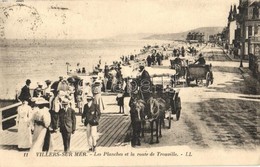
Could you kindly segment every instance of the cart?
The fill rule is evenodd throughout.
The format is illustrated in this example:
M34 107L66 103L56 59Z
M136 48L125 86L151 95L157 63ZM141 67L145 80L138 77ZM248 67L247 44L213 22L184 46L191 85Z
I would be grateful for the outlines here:
M201 80L206 80L206 87L210 86L209 85L209 84L213 84L213 74L211 70L212 65L211 64L207 65L190 64L189 63L187 70L186 76L185 77L187 86L190 86L190 82L193 81L195 81L197 85L198 83L198 81Z
M173 89L170 85L171 79L169 74L162 74L160 75L151 75L151 79L153 83L152 96L153 94L154 97L161 98L166 102L165 107L165 119L167 120L168 124L167 128L170 129L171 127L171 122L172 114L175 115L176 115L176 120L178 121L180 117L181 111L181 99L179 96L179 89Z

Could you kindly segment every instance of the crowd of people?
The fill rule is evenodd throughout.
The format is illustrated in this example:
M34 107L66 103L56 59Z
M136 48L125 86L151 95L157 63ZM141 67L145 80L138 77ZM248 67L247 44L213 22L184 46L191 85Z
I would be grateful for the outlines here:
M38 87L33 90L33 94L31 97L30 88L31 80L26 80L26 85L21 90L20 96L18 98L23 104L17 108L18 114L17 119L19 140L18 145L18 150L26 150L30 149L30 152L52 151L54 144L50 133L57 133L59 129L63 140L64 151L70 151L70 140L76 129L76 107L82 115L82 122L86 126L87 132L88 145L90 151L95 151L97 136L97 132L96 132L101 112L104 108L104 104L101 95L101 81L94 77L93 78L92 83L86 81L85 86L80 86L79 82L72 78L65 79L61 76L59 80L52 83L50 80L45 81L47 86L44 89L42 83L38 83Z
M147 62L147 66L150 67L151 65L155 65L158 64L159 66L162 65L162 60L164 60L164 54L163 56L162 52L157 52L159 51L154 50L152 54L147 56L146 60Z
M129 61L134 61L138 59L139 55L135 54L131 54L131 55L124 56L123 54L120 58L120 59L123 64L127 65L131 62Z
M138 73L137 80L133 81L128 77L123 76L121 69L121 62L114 61L111 66L105 65L103 70L100 66L101 62L96 66L93 72L93 75L90 81L84 82L79 78L75 77L70 77L66 79L61 76L58 81L45 80L45 84L38 82L38 87L34 89L31 97L30 87L31 81L30 79L26 80L26 84L21 90L21 92L18 98L22 103L22 105L18 107L18 114L17 118L19 142L18 143L18 150L29 149L31 152L52 151L54 144L50 133L57 133L59 129L63 140L64 151L70 151L70 142L72 134L74 134L76 129L76 110L82 117L82 122L86 127L88 146L90 151L96 151L97 132L97 128L101 114L105 108L101 93L105 92L109 89L113 92L118 92L116 99L119 109L119 113L125 113L124 108L124 98L130 94L136 91L134 87L139 87L141 90L141 95L144 100L149 99L152 86L151 78L144 65L140 65ZM161 61L166 57L159 50L153 50L146 60L147 61L146 65L149 67L156 64L161 65ZM173 50L173 54L178 60L180 55L185 56L185 50L183 46L180 50ZM138 56L130 55L132 56L121 57L123 63L127 63L129 59L137 62ZM201 54L195 63L201 64L205 64L205 60ZM81 71L84 72L85 68Z

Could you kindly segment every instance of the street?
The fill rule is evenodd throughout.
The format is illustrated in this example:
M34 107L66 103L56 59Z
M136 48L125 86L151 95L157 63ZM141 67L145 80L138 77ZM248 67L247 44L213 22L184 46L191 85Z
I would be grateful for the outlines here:
M227 55L223 54L221 48L208 46L202 50L202 52L208 64L211 63L213 67L214 83L207 88L205 85L205 80L197 86L192 81L190 87L184 87L180 88L180 95L182 102L181 118L178 122L174 116L172 128L163 130L163 137L159 140L161 142L155 146L188 146L194 149L216 148L229 149L241 149L250 150L259 147L259 134L260 96L254 94L257 94L259 90L259 83L255 81L246 73L242 74L238 67L239 67L240 63L239 61L232 61ZM249 63L245 62L244 67ZM144 147L148 147L147 142Z

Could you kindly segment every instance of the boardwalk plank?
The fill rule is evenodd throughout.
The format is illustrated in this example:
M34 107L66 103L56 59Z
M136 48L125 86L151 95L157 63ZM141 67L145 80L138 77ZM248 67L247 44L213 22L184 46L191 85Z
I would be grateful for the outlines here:
M110 116L110 117L103 118L107 120L104 122L102 123L104 124L100 123L100 125L98 127L98 131L101 132L105 131L103 130L106 129L108 125L112 124L116 119L114 116Z
M114 128L113 127L117 124L119 123L117 122L122 122L119 120L123 118L120 117L116 118L117 117L113 117L113 121L108 125L104 127L106 128L101 131L102 135L98 141L98 145L101 146L105 146L101 144L105 142L104 141L107 137L108 134L111 134Z
M101 117L100 121L100 125L98 127L98 132L101 134L97 144L99 146L113 146L116 142L123 141L128 130L129 129L130 121L129 117L125 117L121 115L117 114L103 114ZM81 116L77 116L77 128L75 134L72 135L71 142L71 150L73 151L77 150L81 150L85 148L87 149L87 138L86 133L85 126L82 126L81 120ZM0 141L1 149L8 150L16 150L17 140L17 127L13 127L13 128L4 131L0 133L1 137ZM63 144L61 135L59 131L56 133L52 133L52 137L54 141L54 150L59 151L63 151Z
M126 133L126 129L128 129L129 124L122 124L121 128L116 131L114 135L112 135L110 139L109 139L105 145L109 147L109 146L113 146L112 145L117 143L121 141L118 140L119 135L124 135Z
M113 146L113 144L123 143L125 139L127 134L129 131L131 127L131 123L130 122L126 122L128 123L125 123L123 128L120 132L119 130L119 133L113 136L112 137L112 138L114 142L109 142L108 146L111 147L109 146Z
M111 128L110 129L110 133L107 133L105 140L101 143L101 145L106 146L106 143L110 140L113 135L115 135L116 132L121 129L123 124L124 124L124 121L120 120L119 124L116 122L113 123Z
M126 135L130 125L129 119L127 118L124 119L124 124L123 124L121 129L118 130L111 138L106 145L109 146L113 146L111 145L116 144L120 142L124 142L120 140L122 139L120 138L124 138Z

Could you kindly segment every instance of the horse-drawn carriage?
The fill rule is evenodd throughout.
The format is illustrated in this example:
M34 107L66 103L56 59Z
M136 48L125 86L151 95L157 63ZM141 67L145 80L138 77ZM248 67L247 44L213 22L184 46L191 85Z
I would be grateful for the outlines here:
M180 78L186 79L185 80L185 82L187 86L190 86L190 82L192 81L196 81L196 84L200 83L198 82L205 79L206 81L206 85L208 88L209 84L213 84L213 74L211 69L212 65L211 64L207 65L193 64L188 64L188 61L186 60L181 59L178 61L174 60L171 60L171 68L176 70L176 74L174 74L172 79L173 83L173 86L176 87L176 86L179 82Z
M188 68L185 78L186 78L186 82L187 86L189 86L191 81L196 81L196 83L197 85L200 80L206 80L206 85L208 88L209 84L213 84L213 74L211 70L212 65L211 64L207 65L201 65L193 64L189 64L187 70Z
M144 131L147 131L147 126L151 135L150 144L154 143L153 139L155 131L156 143L159 143L159 137L162 137L161 130L162 126L165 127L167 123L167 128L171 128L172 114L176 114L176 120L179 120L180 116L181 108L181 101L179 95L179 90L175 90L169 86L170 85L166 83L169 82L169 75L162 74L160 75L151 75L152 87L148 93L150 98L145 98L144 94L148 92L143 92L138 89L137 93L132 93L130 101L131 112L130 110L132 125L133 133L132 137L133 137L132 145L139 145L140 141L139 137L141 133L144 137Z

